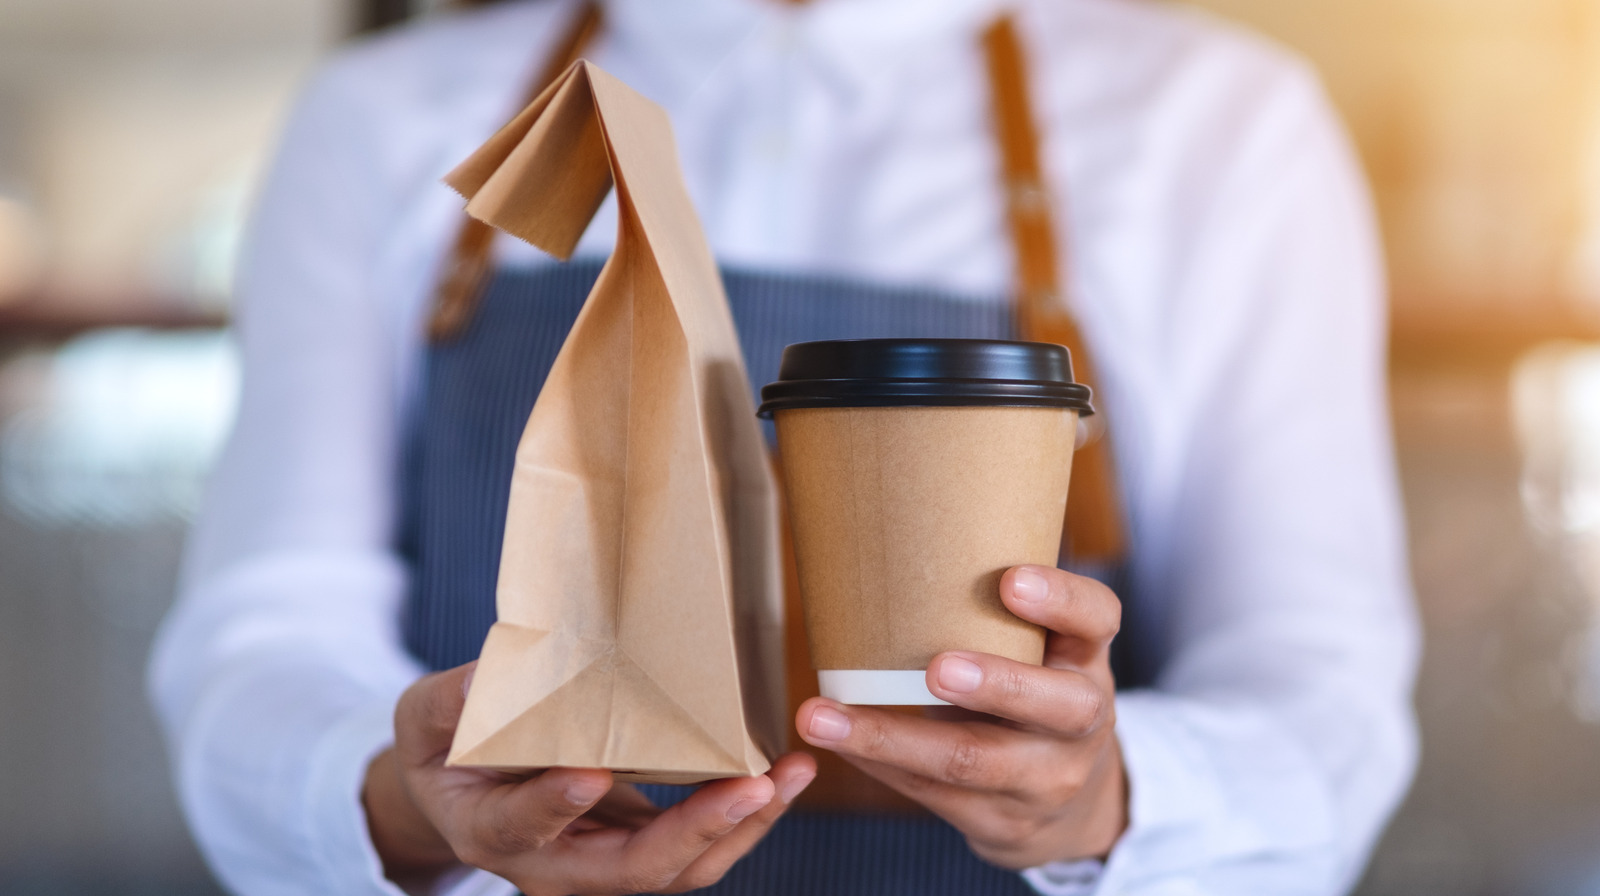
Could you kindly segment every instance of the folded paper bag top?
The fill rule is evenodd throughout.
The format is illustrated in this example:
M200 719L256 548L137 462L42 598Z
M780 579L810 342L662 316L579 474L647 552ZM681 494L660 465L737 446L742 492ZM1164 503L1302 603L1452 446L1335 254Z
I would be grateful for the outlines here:
M616 245L554 363L517 448L497 591L498 620L488 634L448 763L519 771L554 766L610 768L627 780L678 783L763 773L784 743L781 587L775 490L721 279L681 179L670 123L661 109L594 65L580 60L445 180L466 197L469 214L566 259L613 184L618 190L619 223Z

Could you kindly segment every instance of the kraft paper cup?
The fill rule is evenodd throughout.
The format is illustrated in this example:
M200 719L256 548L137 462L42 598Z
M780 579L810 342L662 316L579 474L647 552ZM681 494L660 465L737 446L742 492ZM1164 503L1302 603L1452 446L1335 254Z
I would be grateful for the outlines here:
M1044 631L1012 615L999 600L998 583L1005 569L1022 564L1055 565L1058 558L1078 417L1092 412L1088 388L1073 381L1068 350L1054 345L986 340L852 340L801 344L785 349L779 380L763 389L762 413L775 418L812 660L823 695L846 703L904 705L943 703L926 688L925 670L935 655L953 649L986 652L1033 664L1043 661Z

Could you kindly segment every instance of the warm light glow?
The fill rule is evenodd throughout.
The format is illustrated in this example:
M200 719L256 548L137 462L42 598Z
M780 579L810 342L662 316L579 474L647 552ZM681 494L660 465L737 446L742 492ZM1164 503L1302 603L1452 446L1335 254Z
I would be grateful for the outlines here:
M1600 201L1596 156L1600 134L1600 6L1589 0L1466 0L1190 0L1194 4L1262 29L1310 57L1347 122L1373 183L1387 241L1398 310L1408 318L1477 314L1481 319L1533 312L1551 314L1600 299L1600 276L1595 275Z

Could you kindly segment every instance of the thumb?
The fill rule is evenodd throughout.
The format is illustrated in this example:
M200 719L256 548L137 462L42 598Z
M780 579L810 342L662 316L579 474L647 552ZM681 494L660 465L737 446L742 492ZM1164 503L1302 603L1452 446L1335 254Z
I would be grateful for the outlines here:
M476 661L458 667L423 677L410 686L398 701L395 716L396 751L407 765L423 764L448 752L463 710L468 689L477 665Z

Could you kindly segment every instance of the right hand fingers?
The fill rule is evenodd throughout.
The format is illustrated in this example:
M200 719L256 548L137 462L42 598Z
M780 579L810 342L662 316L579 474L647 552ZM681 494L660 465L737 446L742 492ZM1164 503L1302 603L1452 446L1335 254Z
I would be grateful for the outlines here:
M541 862L542 870L552 872L567 883L569 890L579 892L657 892L669 890L689 866L773 800L777 788L769 777L760 776L710 782L633 834L619 839L613 830L576 834Z

